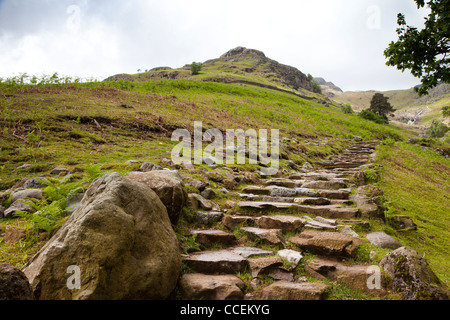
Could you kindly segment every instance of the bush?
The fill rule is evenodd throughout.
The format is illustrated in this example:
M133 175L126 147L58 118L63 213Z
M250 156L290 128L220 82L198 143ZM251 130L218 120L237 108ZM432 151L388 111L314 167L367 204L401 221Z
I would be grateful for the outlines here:
M427 134L428 135L433 138L439 138L444 137L446 133L450 130L450 128L441 122L435 119L436 120L433 120L430 128L428 129Z
M197 75L199 74L201 70L203 65L202 64L202 63L193 62L191 65L191 74L193 75Z
M342 111L346 114L353 114L354 112L350 104L343 104L341 107Z
M366 109L367 110L360 111L362 112L358 115L361 117L367 120L369 120L375 122L379 124L385 124L386 122L386 120L382 117Z

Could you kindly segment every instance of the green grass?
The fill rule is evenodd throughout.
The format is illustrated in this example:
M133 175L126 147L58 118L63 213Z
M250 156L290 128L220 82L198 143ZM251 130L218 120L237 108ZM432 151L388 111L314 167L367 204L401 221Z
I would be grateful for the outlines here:
M383 144L378 152L378 161L383 167L381 180L377 185L382 189L388 210L387 219L395 215L406 215L411 217L418 226L418 231L397 232L396 236L402 243L415 249L429 261L432 269L448 286L450 282L450 234L449 230L450 220L449 210L450 206L450 161L436 152L406 143L397 143L391 146Z

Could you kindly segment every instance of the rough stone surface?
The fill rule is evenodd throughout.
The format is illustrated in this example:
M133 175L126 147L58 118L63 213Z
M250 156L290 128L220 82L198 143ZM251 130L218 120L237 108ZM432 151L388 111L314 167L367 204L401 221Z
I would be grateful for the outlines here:
M223 219L223 213L221 212L212 212L214 211L206 212L198 211L196 214L196 220L202 224L205 225L210 225L220 221Z
M289 238L288 240L299 247L300 249L307 250L313 253L336 256L338 257L349 256L353 256L356 252L357 247L363 243L361 241L349 235L333 232L323 232L307 230L296 236Z
M27 278L23 272L14 266L9 264L4 263L0 263L0 300L34 300L33 292Z
M70 170L66 168L61 166L58 166L51 170L50 174L53 175L57 175L62 174L60 173L67 174L69 171Z
M361 217L367 219L373 219L384 220L385 219L383 210L377 201L374 197L377 194L373 194L374 191L372 190L371 186L361 186L356 190L355 194L351 196L351 198L359 209L361 213Z
M181 178L178 173L176 173L165 171L151 171L140 174L128 176L131 179L143 183L152 189L158 196L166 207L170 220L173 225L176 225L180 216L182 209L186 202L188 196L187 191Z
M283 249L285 250L279 250L277 254L281 257L287 260L292 266L294 268L297 266L303 257L300 252L288 249Z
M233 233L229 233L219 230L195 230L190 233L196 236L196 242L208 248L210 248L218 244L225 246L231 246L235 245L237 240L235 235Z
M328 285L320 283L311 283L305 282L299 283L284 281L280 281L272 284L262 290L262 294L261 296L262 300L320 300L324 299L326 291L330 288Z
M220 250L216 251L206 251L192 254L188 257L183 260L189 267L200 273L213 274L232 274L244 271L248 266L248 261L242 256L230 250Z
M280 215L278 216L263 216L258 219L257 224L260 228L269 229L280 229L284 232L296 232L300 230L303 226L303 222L301 218L292 216L286 216Z
M29 262L22 268L30 282L37 299L54 300L105 300L128 299L166 299L175 287L181 268L181 260L178 241L172 227L165 207L155 192L145 185L124 177L116 173L110 173L94 181L89 188L80 206L69 218L59 230ZM69 275L66 270L71 266L77 266L80 270L80 289L69 290L66 285Z
M401 247L383 257L379 264L390 277L392 289L403 295L406 300L450 300L450 291L438 278L428 265L428 262L413 249L409 247Z
M233 252L242 256L246 258L250 258L256 256L267 256L275 254L272 251L268 250L264 250L259 248L249 247L236 247L229 249Z
M22 211L28 212L31 213L34 211L32 207L29 205L28 205L26 200L18 200L13 203L12 204L9 208L4 211L4 217L13 217L15 212Z
M193 274L186 274L181 277L179 284L179 289L182 299L191 300L242 300L244 296L243 291L245 288L244 282L238 277L231 275L215 275Z
M396 229L402 230L406 230L410 231L413 230L417 230L417 226L414 222L411 217L407 216L394 216L390 218L391 223L393 224Z
M366 237L369 241L370 243L375 245L381 248L392 249L394 250L399 248L403 246L402 245L399 241L395 239L383 232L374 232L366 234Z
M248 259L249 267L253 278L255 278L259 275L262 274L266 274L275 268L282 266L282 261L280 257L276 256L269 256L271 257L254 258Z
M234 230L236 227L244 225L252 225L254 222L254 218L249 216L225 216L222 220L222 224L230 230Z
M284 239L282 233L280 229L265 229L250 227L244 227L239 230L246 232L249 236L250 236L255 239L259 239L270 244L280 244L284 242Z

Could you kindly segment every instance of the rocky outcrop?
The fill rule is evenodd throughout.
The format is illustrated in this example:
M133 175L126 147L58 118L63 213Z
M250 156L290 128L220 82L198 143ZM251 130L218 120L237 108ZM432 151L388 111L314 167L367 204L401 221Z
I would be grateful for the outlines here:
M110 173L94 181L87 191L79 207L51 239L23 269L30 282L37 299L62 300L95 300L140 299L166 299L175 287L181 268L181 260L177 239L172 227L165 207L155 192L145 185L122 176L116 173ZM78 279L79 286L70 286L69 283L76 284Z
M409 247L402 247L389 253L380 261L380 265L389 276L391 283L391 287L397 292L403 295L406 300L446 300L450 299L450 292L448 288L444 286L435 274L430 268L427 261L413 249Z

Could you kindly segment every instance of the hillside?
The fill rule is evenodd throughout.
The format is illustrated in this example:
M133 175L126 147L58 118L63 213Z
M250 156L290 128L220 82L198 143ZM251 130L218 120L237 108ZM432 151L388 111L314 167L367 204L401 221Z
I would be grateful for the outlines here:
M396 90L380 92L388 97L390 102L397 111L393 120L402 123L408 123L418 125L429 126L432 119L438 119L443 120L441 110L443 106L450 105L450 84L441 84L430 91L428 95L419 97L413 88L406 90ZM369 108L371 99L377 91L358 91L354 92L344 92L335 94L332 99L338 103L347 103L351 105L355 111L360 111Z
M284 298L345 300L352 299L436 299L446 297L450 267L448 206L450 161L435 150L450 148L445 142L419 138L416 132L390 124L379 124L342 111L339 104L311 91L312 85L301 71L269 59L261 51L238 47L215 59L206 61L200 74L192 77L189 66L177 69L163 67L133 75L115 75L101 82L82 83L58 76L44 77L31 84L19 78L0 80L0 262L9 263L25 272L38 299L137 299L147 297L162 299L271 299L281 292ZM245 153L245 163L210 163L176 165L171 159L171 151L180 143L171 139L174 130L183 129L194 138L196 121L201 121L203 135L209 128L224 134L228 130L278 129L280 134L279 169L274 176L264 176L264 156L258 155L256 164L250 162L250 151L231 145L233 158ZM396 251L403 246L418 250L412 255L430 278L408 293L395 285L404 278L405 250ZM383 275L383 287L374 291L367 286L367 269L372 266L387 268L394 254L399 254L393 275ZM66 264L83 263L81 270L91 276L83 279L83 291L66 289ZM148 281L171 284L156 292L147 292L139 286ZM14 211L21 196L28 199L29 208ZM144 270L150 265L161 268L150 277ZM148 256L158 246L165 249ZM155 214L156 221L144 220Z

